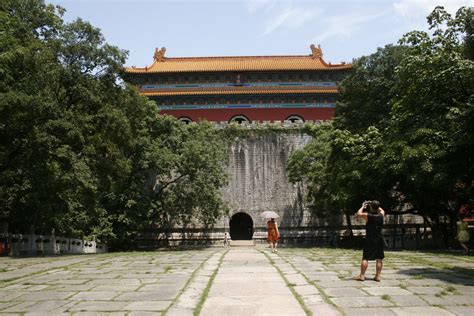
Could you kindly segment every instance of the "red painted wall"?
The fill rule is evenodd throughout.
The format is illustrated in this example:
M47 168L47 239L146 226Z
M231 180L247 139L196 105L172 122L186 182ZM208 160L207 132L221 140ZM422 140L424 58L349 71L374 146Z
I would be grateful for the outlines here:
M251 121L282 121L292 115L297 115L303 118L305 121L310 120L327 120L333 117L335 110L334 108L318 108L296 109L277 109L266 108L262 109L250 109L241 108L237 109L217 109L195 110L162 110L160 113L172 115L178 118L183 117L187 117L194 121L199 121L205 119L208 121L229 121L233 116L240 115L244 115Z

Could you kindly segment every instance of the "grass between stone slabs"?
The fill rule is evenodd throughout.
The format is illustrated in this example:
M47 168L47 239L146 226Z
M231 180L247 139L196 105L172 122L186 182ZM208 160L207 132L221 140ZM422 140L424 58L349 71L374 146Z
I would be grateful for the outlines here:
M265 255L270 262L273 267L275 267L278 272L298 302L307 315L310 316L314 314L309 310L309 309L304 302L302 298L296 291L293 287L297 284L290 283L281 270L276 265L273 259L265 252L261 250L258 250Z
M450 285L446 287L446 291L450 292L453 295L459 295L461 294L454 286Z
M446 291L442 291L434 295L437 297L439 297L444 296L448 294Z
M381 296L382 299L387 301L391 302L392 300L390 296L391 295L385 294Z
M294 266L294 264L286 259L287 258L282 257L292 268L303 276L308 283L316 287L320 293L321 296L326 303L332 306L342 314L340 315L345 315L345 313L340 307L335 304L330 300L329 296L326 295L322 288L315 283L315 282L310 280L307 276Z
M12 282L30 278L30 277L38 275L55 270L68 270L69 268L77 266L86 262L88 262L92 261L92 257L90 260L86 260L75 263L73 263L69 265L61 267L56 267L48 268L27 274L23 276L15 277L7 279L1 280L0 281L0 288L2 288L8 286Z
M217 267L214 271L209 280L205 288L197 305L194 310L193 315L196 316L200 315L203 306L209 294L210 289L219 270L222 264L224 257L230 250L231 249L227 249L221 256L218 263Z
M461 267L456 266L450 263L437 262L433 262L429 260L424 258L423 256L419 256L416 252L409 252L403 255L399 255L398 258L401 258L410 262L410 263L423 265L439 270L443 271L450 270L450 272L466 275L470 277L474 277L474 272L472 269L468 269ZM448 259L454 259L458 261L469 262L473 261L468 257L450 254L441 253L437 253L436 256Z
M208 257L200 263L198 267L194 270L190 277L181 290L180 290L175 298L169 306L162 313L162 315L166 315L169 310L174 306L180 297L186 289L195 278L197 274L207 262L217 251L211 253Z

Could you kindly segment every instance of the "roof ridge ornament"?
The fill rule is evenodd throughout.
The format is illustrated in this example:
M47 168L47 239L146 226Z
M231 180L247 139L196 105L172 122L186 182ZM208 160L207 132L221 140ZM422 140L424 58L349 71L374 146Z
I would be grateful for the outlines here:
M322 50L320 45L318 43L318 47L317 47L313 44L310 45L311 51L311 56L313 59L322 58L323 56Z
M153 56L155 62L164 62L166 49L165 47L160 48L162 49L155 48L155 52Z

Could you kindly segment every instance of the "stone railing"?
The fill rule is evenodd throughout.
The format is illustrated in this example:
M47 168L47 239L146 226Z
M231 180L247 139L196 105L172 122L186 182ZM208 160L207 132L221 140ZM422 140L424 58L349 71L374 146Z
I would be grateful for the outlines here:
M102 253L107 252L107 245L98 243L95 239L90 241L81 239L42 235L10 234L2 236L1 241L1 251L0 255L19 256L51 255L70 254Z
M357 224L352 227L353 236L348 236L348 227L343 225L331 226L280 227L280 244L283 246L290 246L305 245L310 246L361 247L365 236L365 225L359 225ZM205 233L197 229L192 229L186 230L186 233L175 231L166 234L158 230L145 232L138 236L135 242L138 249L145 250L151 250L166 247L195 246L224 246L226 237L230 241L231 237L227 229L223 228L215 228ZM430 228L418 223L395 224L389 223L384 226L383 234L386 241L386 245L387 249L416 249L431 248L433 245L433 235ZM263 244L267 243L267 229L263 226L253 226L252 240L257 244Z

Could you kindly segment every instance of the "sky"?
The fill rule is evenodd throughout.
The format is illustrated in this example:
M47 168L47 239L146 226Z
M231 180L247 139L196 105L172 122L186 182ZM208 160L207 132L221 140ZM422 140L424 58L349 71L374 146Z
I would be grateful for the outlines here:
M215 56L302 55L310 55L310 44L320 44L327 62L338 63L342 61L350 62L355 58L375 52L377 48L396 42L406 33L413 30L427 30L426 17L437 5L442 5L453 15L460 6L474 6L474 0L292 0L118 0L46 0L47 3L59 4L67 10L64 18L67 22L72 21L79 17L90 22L94 26L100 28L107 42L129 52L126 65L142 67L152 64L154 48L166 47L166 57Z

